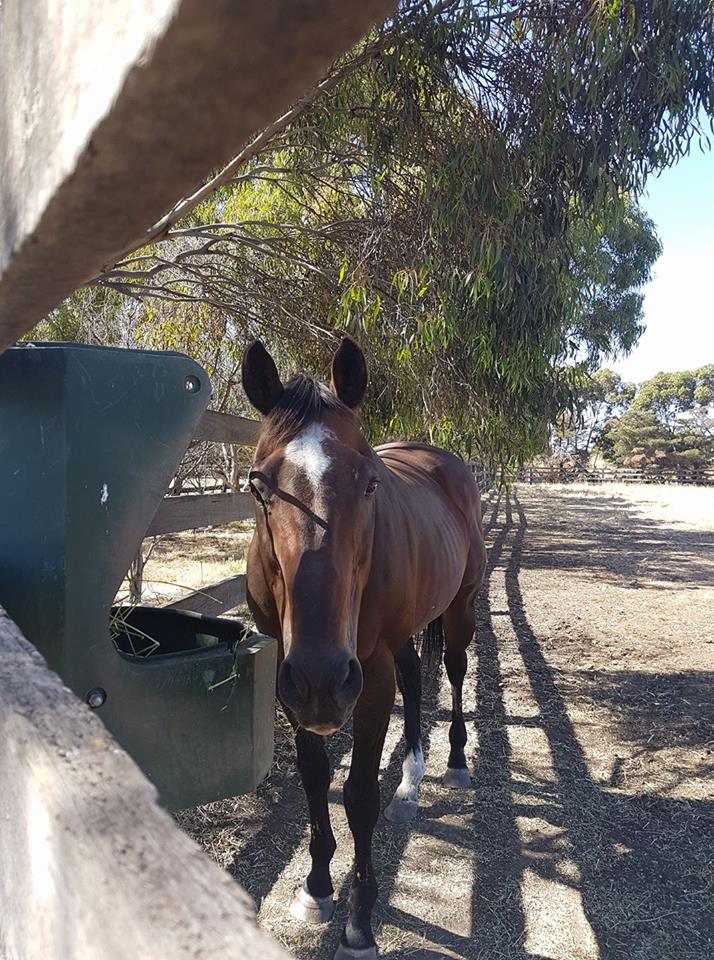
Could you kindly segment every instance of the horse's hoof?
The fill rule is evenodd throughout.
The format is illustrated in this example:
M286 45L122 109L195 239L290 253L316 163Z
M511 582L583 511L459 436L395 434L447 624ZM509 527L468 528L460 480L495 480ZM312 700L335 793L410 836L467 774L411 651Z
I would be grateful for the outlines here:
M444 786L453 789L464 789L471 786L471 777L467 768L453 768L447 767L446 771L443 777L442 782Z
M325 924L331 920L335 905L332 895L321 897L313 897L303 886L296 894L290 906L290 914L296 919L313 924Z
M418 803L415 801L394 797L384 812L386 819L395 824L401 824L409 822L415 819L417 815Z
M374 946L368 948L358 949L351 948L340 943L334 957L334 960L377 960L378 957L376 947Z

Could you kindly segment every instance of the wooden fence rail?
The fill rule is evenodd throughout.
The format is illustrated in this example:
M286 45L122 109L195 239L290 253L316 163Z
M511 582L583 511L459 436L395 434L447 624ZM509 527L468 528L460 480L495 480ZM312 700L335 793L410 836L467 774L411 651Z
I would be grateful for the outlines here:
M259 421L209 410L207 410L200 421L193 439L254 446L257 442L260 425Z
M714 485L714 467L698 467L626 468L597 468L569 467L561 464L549 466L526 466L518 472L516 479L528 483L567 483L580 482L598 484L607 483L679 484L710 486Z
M194 529L207 526L215 526L237 521L251 519L253 515L253 499L249 493L236 493L189 495L165 498L159 508L147 532L148 537Z
M252 902L230 876L209 859L158 804L156 790L109 734L99 718L68 689L0 608L0 780L2 868L0 872L0 956L5 960L166 960L192 957L231 960L288 960L287 954L256 927Z
M184 610L209 616L219 616L224 613L232 610L246 602L246 579L244 574L240 574L190 593L186 596L167 605L173 609Z

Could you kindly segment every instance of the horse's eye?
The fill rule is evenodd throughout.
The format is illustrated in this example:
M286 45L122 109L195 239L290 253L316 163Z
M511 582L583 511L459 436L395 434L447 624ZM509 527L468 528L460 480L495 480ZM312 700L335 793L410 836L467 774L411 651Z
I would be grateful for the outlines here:
M379 484L379 480L377 477L373 477L368 482L365 494L366 497L371 497L375 492Z
M257 501L263 505L266 505L270 497L270 491L266 484L256 477L249 477L248 486L249 491L256 501Z

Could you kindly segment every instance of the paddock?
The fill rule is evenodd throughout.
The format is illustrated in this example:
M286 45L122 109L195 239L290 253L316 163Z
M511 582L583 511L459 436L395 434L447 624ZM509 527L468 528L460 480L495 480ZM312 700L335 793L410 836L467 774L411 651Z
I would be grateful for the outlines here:
M274 662L260 687L237 660L276 648L273 639L241 637L220 681L209 661L236 626L192 627L171 643L113 648L106 630L111 601L131 558L131 600L141 595L143 536L169 536L157 550L169 592L169 622L187 624L195 612L232 613L245 598L244 549L252 507L237 486L237 461L218 494L182 497L180 477L159 505L190 437L240 446L223 398L198 422L211 394L203 370L152 382L148 400L119 376L89 374L89 345L72 378L61 364L26 398L8 376L0 447L6 478L0 609L0 766L3 795L0 948L1 960L154 957L284 957L271 932L298 957L331 957L340 928L351 854L339 793L351 741L347 730L330 743L337 771L331 803L341 845L334 869L341 905L331 927L309 931L288 920L287 905L307 866L304 808L286 728L279 728L277 764L257 793L177 814L185 834L164 809L253 787L272 758ZM127 16L118 4L5 1L0 16L0 354L58 308L67 296L145 246L184 234L180 221L243 168L265 172L254 163L296 119L328 92L347 116L339 85L366 63L384 58L390 100L392 64L417 68L396 117L411 115L421 99L436 119L431 186L447 168L463 216L435 217L436 257L448 272L433 285L440 306L461 276L475 303L485 292L497 355L516 317L515 350L548 318L567 317L571 287L542 267L571 270L572 246L550 247L576 196L605 197L602 187L638 188L636 172L675 160L712 88L703 68L712 38L687 10L639 11L618 30L577 7L565 21L582 44L548 21L542 66L529 45L542 29L507 10L465 12L457 2L433 4L433 27L417 20L412 34L382 28L351 61L324 71L397 6L385 0L201 4L196 0L156 0ZM420 818L408 828L380 825L376 867L382 889L377 930L382 956L703 958L711 952L708 778L712 530L640 509L632 498L530 489L486 504L491 560L479 608L478 656L466 688L475 789L448 795L438 784L446 759L447 702L438 678L427 691L425 744L430 768ZM496 38L485 72L518 81L497 96L509 114L491 124L491 79L484 85L489 125L468 88L470 53ZM189 706L217 707L219 689L247 721L230 726L231 750L212 764L219 737L193 721ZM316 312L278 306L281 314L330 320L349 264L338 259L320 277ZM660 64L683 81L675 92L636 81L625 97L618 82L632 53L645 70ZM463 142L466 116L474 117L473 139L497 148L456 169L447 154ZM198 762L227 774L242 754L251 777L208 790ZM396 784L402 753L396 724L384 758L385 802ZM250 324L275 329L274 308L252 317L260 293L236 270L234 288L248 291ZM407 161L395 165L397 191L428 151L404 134ZM453 48L454 89L432 97L423 76L436 63L434 91ZM421 185L408 243L369 245L380 251L412 248L411 236L425 236ZM152 764L158 758L183 785L203 790L171 795ZM125 455L112 417L122 403L133 437ZM474 24L451 44L441 21L450 8L458 21ZM366 311L345 314L356 330L368 333L367 287L359 284ZM530 224L509 197L528 196L535 183ZM697 32L691 44L666 44L680 24ZM200 696L176 692L181 662ZM172 583L177 542L185 548L185 575ZM442 151L442 113L460 121ZM259 906L262 930L233 874L246 884ZM43 349L31 344L10 354L40 363ZM583 129L599 162L579 162ZM166 696L138 737L139 712ZM524 155L526 179L500 177ZM224 533L194 534L196 526L238 523ZM355 164L359 210L369 181ZM525 52L537 68L532 84L519 65ZM423 65L413 59L414 41L426 43ZM447 582L444 564L423 587ZM544 358L552 353L554 328L543 337ZM456 240L466 257L441 257ZM663 108L672 122L651 136ZM632 39L653 33L652 51ZM351 169L355 136L348 135L346 155ZM201 550L211 562L195 578ZM397 306L398 331L412 337ZM169 409L163 428L150 414ZM388 270L401 285L402 262ZM165 363L194 360L167 352ZM182 766L194 735L193 763ZM520 141L512 157L500 145Z
M515 958L519 960L596 960L600 958L704 960L713 954L714 918L711 911L714 833L714 489L572 485L518 486L510 495L491 493L484 503L489 560L465 693L473 790L464 794L447 791L438 782L448 754L448 692L444 678L425 695L426 775L416 823L396 827L380 817L374 847L380 894L375 914L377 944L384 957ZM308 869L306 810L288 730L278 728L275 768L256 794L181 812L179 822L256 900L261 924L299 958L331 959L342 924L353 849L340 797L351 745L348 731L329 738L335 772L330 808L338 844L332 872L340 904L330 926L309 928L288 915L289 899ZM382 768L382 804L387 803L399 780L402 758L400 704L390 727ZM217 537L215 532L202 535L224 543L236 570L235 537ZM171 573L170 542L161 559L163 574ZM192 572L177 550L184 577Z

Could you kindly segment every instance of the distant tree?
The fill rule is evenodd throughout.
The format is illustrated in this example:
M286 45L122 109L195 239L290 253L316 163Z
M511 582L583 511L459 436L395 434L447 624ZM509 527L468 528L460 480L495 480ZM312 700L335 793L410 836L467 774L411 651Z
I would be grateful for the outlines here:
M714 407L714 364L708 364L694 371L697 383L694 392L694 399L696 407L707 408Z
M692 371L671 373L660 372L640 386L633 404L637 410L650 412L673 432L681 415L691 411L695 404L695 391L697 387L697 377Z
M600 437L599 446L607 458L619 466L636 450L642 450L652 456L656 450L668 451L673 439L671 432L651 411L633 408L626 411L623 416L610 421Z
M613 418L621 418L627 411L634 398L636 389L635 385L623 381L619 374L609 369L600 369L585 380L574 412L563 414L556 423L553 435L552 449L560 459L568 458L585 462L589 459L594 449L598 449L604 431Z
M696 370L671 373L661 372L639 386L631 406L624 414L609 421L599 438L599 445L605 455L617 463L622 463L632 456L634 451L640 451L637 455L651 460L668 454L673 462L707 463L714 462L714 365L707 365Z

